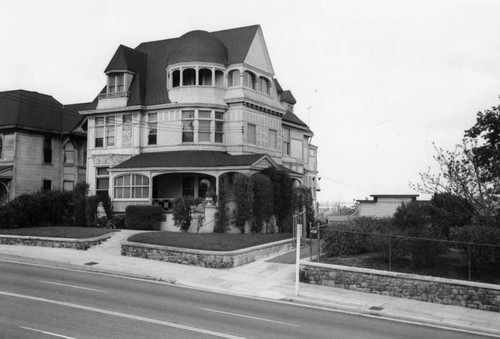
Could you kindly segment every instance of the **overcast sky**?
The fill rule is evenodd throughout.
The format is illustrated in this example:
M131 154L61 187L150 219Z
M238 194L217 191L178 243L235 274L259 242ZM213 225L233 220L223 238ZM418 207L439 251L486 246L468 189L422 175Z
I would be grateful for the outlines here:
M296 114L310 125L315 134L313 141L319 148L320 202L350 202L373 194L414 193L407 184L419 182L419 173L435 165L433 143L449 150L462 139L463 131L474 124L477 112L499 104L500 84L500 1L388 1L282 0L221 1L217 0L149 1L79 1L0 0L0 90L26 89L51 95L64 104L92 101L105 83L104 70L119 45L135 47L142 42L177 37L192 30L214 31L257 24L261 25L276 75L283 88L291 90L297 100Z

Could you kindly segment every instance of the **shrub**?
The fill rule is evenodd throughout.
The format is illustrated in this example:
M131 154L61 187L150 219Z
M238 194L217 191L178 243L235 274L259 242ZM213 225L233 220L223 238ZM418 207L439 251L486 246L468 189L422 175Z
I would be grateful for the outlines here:
M367 235L358 233L359 231L353 224L346 223L333 228L329 228L324 231L322 236L323 242L323 250L328 255L333 257L338 256L351 255L355 255L363 253L366 251L366 241Z
M122 213L118 213L114 215L113 216L108 222L109 227L111 228L122 229L126 229L126 225L125 222L126 218L126 214Z
M283 170L278 170L273 167L269 167L261 172L270 178L273 186L273 213L275 216L279 232L291 232L291 228L292 222L287 222L292 214L293 206L293 198L294 194L293 187L293 181L287 172Z
M75 225L83 227L87 225L86 214L87 209L86 208L86 199L88 194L89 186L87 183L82 182L77 184L74 189L72 197L73 199L73 205L74 213Z
M234 177L234 185L233 183L236 204L235 221L235 225L239 228L241 233L245 233L245 225L247 221L251 219L252 215L253 197L253 191L252 184L250 180L246 175L237 173Z
M483 226L475 225L473 226L468 226L452 228L450 231L450 237L455 241L478 244L488 244L500 246L500 228L496 228L488 226ZM470 259L473 271L477 273L496 267L500 262L500 247L495 247L475 245L470 245ZM461 244L459 247L463 264L468 266L468 257L469 249L467 244Z
M443 229L439 226L433 224L431 218L431 213L432 207L428 204L417 202L413 202L399 206L394 215L394 223L400 230L402 235L416 238L439 239L445 239ZM446 244L442 242L423 239L414 239L405 241L410 259L412 265L416 267L430 267L435 265L440 259L440 258L447 250Z
M95 196L91 196L87 197L86 202L86 212L85 217L86 215L87 226L92 227L96 227L97 223L97 219L96 216L97 212L97 208L101 200L100 196L94 195Z
M191 213L191 206L195 206L199 204L203 201L203 198L196 198L189 196L183 196L185 197L178 198L173 201L172 212L175 226L180 227L180 230L187 233L191 225L192 218Z
M157 205L129 205L126 209L125 225L126 229L143 230L159 230L160 226L160 222L162 213L162 207Z

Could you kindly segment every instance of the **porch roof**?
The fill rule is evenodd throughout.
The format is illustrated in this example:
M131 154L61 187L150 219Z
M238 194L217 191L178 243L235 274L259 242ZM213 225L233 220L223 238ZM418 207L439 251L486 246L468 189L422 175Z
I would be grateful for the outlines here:
M165 152L144 153L135 156L125 161L114 167L116 169L156 168L210 168L234 166L251 166L267 155L265 154L231 155L227 152L207 151L169 151Z

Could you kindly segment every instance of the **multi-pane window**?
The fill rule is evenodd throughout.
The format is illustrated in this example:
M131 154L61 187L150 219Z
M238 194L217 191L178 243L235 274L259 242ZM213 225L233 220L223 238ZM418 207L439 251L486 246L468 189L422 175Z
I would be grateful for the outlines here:
M224 117L224 113L222 112L215 112L215 142L218 143L223 143L224 127L224 121L223 123Z
M69 141L64 147L64 164L74 164L75 162L75 149L71 143Z
M99 117L95 119L95 147L107 147L115 145L115 127L116 129L115 120L115 116L109 116L105 118L103 117Z
M247 143L256 145L256 125L252 124L248 124L247 127Z
M108 93L119 93L124 92L124 76L123 72L118 74L112 74L108 75Z
M283 154L286 155L290 155L290 129L286 128L284 128L283 131Z
M211 130L211 111L199 110L198 113L198 141L201 142L210 142Z
M157 143L158 122L158 113L149 113L148 116L148 145L156 145Z
M115 178L114 183L114 199L145 199L149 198L149 178L143 175L135 174L127 174Z
M277 148L277 131L275 130L270 129L269 132L269 148L270 148L274 150Z
M195 111L193 110L188 110L186 111L182 111L182 142L194 142L194 121L195 115L194 117Z
M52 163L52 137L48 136L46 136L44 137L43 148L43 155L44 163L48 164Z
M122 116L122 121L124 125L131 125L132 123L132 114L126 114Z
M109 191L109 175L108 168L106 167L97 167L96 170L96 195L103 196L107 196Z
M114 146L115 144L115 117L113 116L108 116L110 117L106 117L106 146Z

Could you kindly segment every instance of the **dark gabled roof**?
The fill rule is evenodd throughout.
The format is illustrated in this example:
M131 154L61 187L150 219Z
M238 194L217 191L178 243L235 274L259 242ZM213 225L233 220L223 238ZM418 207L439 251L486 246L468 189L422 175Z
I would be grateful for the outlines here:
M289 111L287 111L287 112L283 117L282 119L285 124L288 123L289 123L295 126L296 127L300 128L309 132L312 133L307 124L305 123L293 113Z
M171 102L165 89L165 71L170 62L168 58L173 57L173 61L177 62L179 52L177 48L184 45L179 41L183 37L142 43L134 49L124 46L118 48L105 71L120 70L132 70L136 74L129 90L131 92L127 106L142 105L151 105L162 104ZM225 48L227 53L227 64L234 64L243 63L259 28L259 24L246 27L237 28L203 34L214 37L210 44L213 55L201 53L202 58L221 61L226 57L215 39L219 40ZM182 36L194 36L198 38L202 34L190 32ZM197 54L192 51L185 51L191 56ZM192 43L188 41L187 45L192 47ZM182 51L180 55L186 55ZM134 66L136 70L129 68Z
M22 128L46 132L57 133L68 132L79 123L83 118L72 110L65 110L63 105L51 96L35 92L23 90L10 91L0 92L0 127Z
M281 93L281 97L280 98L282 102L285 102L290 104L295 105L296 103L297 102L292 93L290 90L286 90Z
M131 158L114 167L118 169L147 168L209 168L235 166L250 166L267 155L263 154L231 155L226 152L206 151L172 151L166 152L144 153Z
M282 94L283 92L283 90L280 84L276 78L273 79L277 92L279 93L277 94Z

